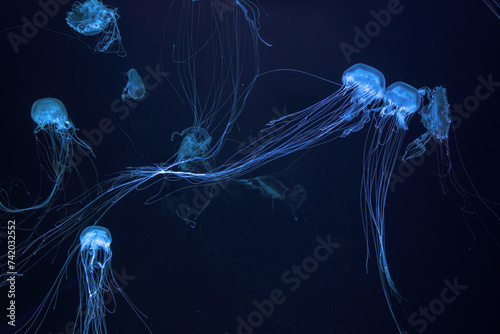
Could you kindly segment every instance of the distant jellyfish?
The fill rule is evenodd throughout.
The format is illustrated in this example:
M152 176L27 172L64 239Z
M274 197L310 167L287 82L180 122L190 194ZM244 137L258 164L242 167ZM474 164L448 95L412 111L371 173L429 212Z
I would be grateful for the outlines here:
M117 9L108 7L99 0L88 0L84 3L76 2L74 3L71 11L67 13L66 21L70 27L79 33L88 36L100 35L96 44L95 50L98 52L109 53L116 53L121 56L125 56L126 53L121 43L121 36L117 24L119 16Z
M146 90L143 82L137 71L133 68L126 73L128 79L127 83L123 90L122 95L122 100L131 99L138 101L144 99L146 94Z
M290 208L292 211L294 215L294 220L298 220L297 216L296 215L297 210L303 205L307 198L307 194L306 189L301 185L297 184L293 186L286 192L285 197L283 200Z
M210 162L213 160L210 154L210 145L212 138L208 132L205 129L193 126L185 129L181 133L175 132L170 136L172 141L175 135L179 135L183 137L179 149L177 153L177 157L175 162L183 172L194 172L211 171L213 167Z
M70 119L63 103L59 100L55 98L43 98L38 100L32 105L31 116L35 123L35 127L34 131L36 139L38 154L40 158L43 169L53 183L52 190L45 200L38 200L32 206L21 208L9 201L7 192L1 188L0 192L7 200L8 204L0 203L0 210L13 213L37 209L49 206L55 199L58 192L62 186L65 172L76 169L72 159L73 151L78 149L92 153L91 148L83 141L77 137L74 125Z
M234 180L234 182L245 185L248 188L254 190L259 190L261 194L264 198L284 200L288 189L283 183L272 176L269 175L265 176L261 176L249 179L242 179Z

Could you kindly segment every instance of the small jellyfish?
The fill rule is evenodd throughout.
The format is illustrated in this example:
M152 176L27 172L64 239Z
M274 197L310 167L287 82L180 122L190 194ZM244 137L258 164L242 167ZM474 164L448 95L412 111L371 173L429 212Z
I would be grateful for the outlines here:
M210 145L212 138L205 129L197 127L188 127L180 133L175 131L171 136L172 142L175 135L183 136L176 158L175 164L177 164L182 171L189 172L194 172L211 171L213 167L210 163L211 158L210 153Z
M122 100L131 99L138 101L144 99L146 94L146 90L143 82L137 71L133 68L126 73L128 78L127 83L123 90L122 95Z
M84 3L76 2L74 3L71 11L67 13L66 23L77 32L86 36L92 36L100 34L96 43L95 51L106 53L116 53L121 56L125 56L126 53L121 43L121 36L117 24L119 16L117 9L108 7L99 0L88 0Z
M43 169L53 183L53 187L51 192L45 200L36 200L36 203L29 207L19 208L13 203L4 204L0 202L0 210L13 213L20 212L42 208L48 206L55 200L58 191L63 186L64 175L66 171L77 170L72 160L73 150L78 149L92 152L91 148L83 141L77 137L74 125L70 119L63 103L59 100L55 98L43 98L34 102L31 112L31 116L35 124L34 132L36 137L37 149ZM0 193L5 197L9 197L7 193L4 189L0 189Z

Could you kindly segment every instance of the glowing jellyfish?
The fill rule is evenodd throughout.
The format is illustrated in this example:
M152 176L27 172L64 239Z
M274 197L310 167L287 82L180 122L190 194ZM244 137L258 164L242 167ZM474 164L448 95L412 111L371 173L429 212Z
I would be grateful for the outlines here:
M361 191L362 214L365 236L367 243L367 261L370 255L369 246L369 234L371 230L374 243L375 255L385 297L394 320L400 330L400 327L392 306L391 296L401 303L402 297L397 290L390 273L386 255L385 240L385 217L386 199L391 175L398 157L410 118L421 108L421 97L417 89L403 82L396 82L387 88L383 101L383 106L374 110L374 126L370 127L368 143L365 148L364 156L362 184Z
M144 320L146 316L134 305L130 299L120 287L114 276L111 262L112 258L111 244L112 240L110 232L107 228L95 225L86 227L79 236L79 242L75 242L68 252L67 257L51 288L31 317L16 333L29 333L33 328L36 333L51 307L55 309L56 303L62 280L68 277L68 268L75 255L78 254L77 261L78 279L80 295L80 304L78 308L78 320L72 329L74 333L94 334L107 332L105 316L116 311L116 301L114 295L118 291L124 298L149 332L151 332ZM40 324L36 323L38 319L41 319Z
M432 138L439 142L447 142L451 121L449 109L449 105L446 94L446 89L442 87L436 87L432 90L426 87L420 89L421 94L429 100L429 103L420 110L421 120L427 131L407 146L403 159L404 160L411 159L422 155L425 151L425 146L429 141Z
M210 145L212 138L204 128L190 127L180 132L174 132L171 136L171 140L173 141L175 135L179 135L183 138L179 147L175 163L179 166L180 170L187 172L194 172L211 171L212 167L210 163L211 158L210 151Z
M113 284L113 280L111 264L112 252L110 247L112 239L109 230L100 226L90 226L83 230L80 236L80 248L79 259L83 271L80 280L80 291L82 299L85 298L86 312L81 328L84 333L106 333L105 317L107 309L104 304L104 296L107 291L111 291Z
M360 63L352 66L345 71L342 78L344 88L352 91L350 98L350 102L359 106L356 108L349 109L340 117L344 120L350 120L358 116L360 112L364 112L362 118L355 126L345 130L342 135L344 137L352 132L359 131L369 119L369 115L370 113L367 107L374 102L381 100L383 98L385 90L385 78L381 72L374 68L365 64Z
M112 239L109 230L105 227L93 225L84 229L80 235L80 248L78 260L80 269L79 278L81 300L80 315L80 328L84 334L91 333L107 333L105 318L107 312L112 313L116 310L105 305L105 295L114 290L119 291L149 331L151 332L143 320L144 315L132 303L128 297L119 286L113 275L111 264L112 255L111 246ZM85 314L82 314L82 308L85 304Z
M72 154L75 149L87 150L92 152L90 147L84 142L77 137L74 125L70 119L63 103L59 100L55 98L43 98L38 100L32 105L31 116L35 124L35 134L38 152L40 157L43 168L54 185L51 192L45 200L38 200L33 206L22 208L15 207L13 203L4 204L0 202L0 210L13 213L42 208L47 206L54 201L58 190L62 187L65 172L76 168L72 160ZM39 138L39 134L43 134L43 140ZM7 193L7 203L9 199Z
M143 82L137 71L133 68L126 73L128 79L127 83L123 90L122 95L122 100L131 99L138 101L144 99L146 95L146 90Z
M126 53L121 43L121 36L117 25L117 21L119 17L118 12L116 8L110 8L105 5L99 0L88 0L84 3L76 2L74 3L71 11L67 13L66 21L70 27L79 33L88 36L100 35L96 44L95 50L98 52L109 53L116 53L124 57Z
M248 96L254 87L259 71L259 60L258 47L260 38L258 21L260 14L257 6L248 1L225 2L221 8L222 1L189 1L180 3L180 21L177 41L172 52L173 60L176 64L182 93L193 114L193 127L197 133L196 137L188 138L189 144L195 141L204 142L203 130L211 134L212 139L212 150L215 155L220 151L227 137L244 108ZM190 163L181 165L182 170L190 170ZM192 149L187 155L194 157Z
M381 72L374 68L364 64L356 64L345 71L342 78L344 83L338 91L310 107L270 122L262 131L263 135L257 140L240 149L240 152L250 152L242 157L237 153L220 165L215 167L207 162L216 156L218 152L217 148L208 148L212 138L205 129L194 126L186 129L181 133L176 132L171 136L178 134L184 137L173 164L165 163L155 167L137 167L119 177L126 180L127 174L136 181L141 179L145 182L158 175L172 181L184 179L194 183L204 183L219 182L237 179L241 176L263 165L286 155L315 146L334 139L344 137L353 132L360 130L370 119L370 113L380 107L380 102L384 96L385 90L385 80ZM221 145L219 140L215 145Z

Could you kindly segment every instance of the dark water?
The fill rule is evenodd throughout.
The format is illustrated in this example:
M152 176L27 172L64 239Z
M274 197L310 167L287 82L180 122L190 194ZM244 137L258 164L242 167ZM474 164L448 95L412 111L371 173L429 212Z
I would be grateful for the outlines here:
M358 203L366 129L344 138L282 158L245 176L271 175L290 188L302 184L308 195L301 205L269 199L236 183L225 184L197 218L194 230L173 212L182 204L205 207L207 188L188 188L147 206L159 187L133 192L115 205L100 221L113 235L113 264L118 282L136 306L148 317L145 321L153 333L398 333L385 300L374 257L370 259L366 273L366 246ZM500 69L498 39L500 21L481 0L454 1L403 0L399 3L392 1L261 1L260 36L273 47L259 43L261 72L279 68L294 68L338 82L348 66L361 61L382 71L388 84L402 80L416 87L446 87L453 114L460 120L450 144L452 163L462 184L471 191L468 176L484 199L499 202ZM171 8L171 1L110 1L105 3L120 10L119 27L129 58L93 53L84 43L93 46L94 38L80 40L63 21L71 4L61 4L46 24L15 51L7 36L10 31L22 36L22 28L1 31L0 127L2 188L15 178L20 178L35 192L50 185L46 180L41 183L30 111L33 101L43 97L57 97L64 103L81 139L89 139L105 117L116 127L93 144L95 168L84 156L78 167L88 186L96 184L94 167L102 181L129 166L146 166L172 158L180 141L170 141L171 134L192 125L192 114L180 89L171 55L180 21L179 1ZM392 275L405 301L393 306L402 328L410 333L484 333L498 331L499 257L500 223L482 202L474 199L476 211L482 214L482 221L472 214L463 213L449 195L444 195L437 175L439 164L436 152L410 165L396 164L396 174L404 178L389 191L386 208L386 247ZM232 155L239 145L276 116L301 110L337 90L336 86L298 73L280 72L259 78L222 154ZM18 280L16 301L18 326L28 319L52 285L76 236L72 235ZM62 283L58 301L39 328L39 333L70 333L79 300L74 258ZM131 62L142 76L157 69L170 74L135 107L116 110ZM106 316L108 333L147 333L145 328L120 294L116 294L116 312ZM0 8L0 30L20 25L43 9L35 2L6 0ZM289 272L313 255L319 238L337 245L307 276ZM58 201L69 201L81 193L79 180L73 176ZM423 132L417 116L412 119L405 145ZM57 211L43 222L49 226L71 212ZM380 25L374 19L389 7L394 13ZM188 185L182 181L165 185L174 191ZM6 288L1 289L2 310L7 307ZM3 314L1 329L10 332ZM499 206L485 202L498 214ZM356 37L367 28L370 36ZM2 218L5 225L8 218L23 219L15 215ZM346 44L356 51L346 55ZM459 285L454 294L448 287ZM246 324L237 331L242 318ZM7 243L2 237L2 253ZM460 157L468 173L463 172ZM269 307L272 296L276 303Z

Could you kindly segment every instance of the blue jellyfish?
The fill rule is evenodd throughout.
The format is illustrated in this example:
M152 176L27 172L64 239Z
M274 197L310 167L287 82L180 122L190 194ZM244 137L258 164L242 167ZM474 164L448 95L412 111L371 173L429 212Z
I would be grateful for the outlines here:
M128 78L127 83L123 90L122 95L122 100L131 99L138 101L144 99L146 95L146 90L143 82L137 71L133 68L126 73Z
M370 127L367 142L364 153L363 170L361 189L362 217L367 245L367 262L370 255L369 246L369 239L370 229L373 238L376 260L385 297L394 320L400 330L399 324L392 306L391 297L395 298L400 303L402 298L395 285L390 273L386 254L385 241L385 213L387 193L389 188L390 176L393 170L402 146L403 141L410 119L421 108L421 97L417 89L403 82L396 82L388 87L383 98L383 106L374 109L374 125Z
M104 296L105 292L110 291L113 283L111 264L112 252L110 247L112 239L109 230L100 226L89 226L83 230L80 236L80 249L78 261L82 264L77 267L83 271L80 274L80 291L82 302L85 298L85 309L86 313L80 322L83 333L106 333L105 315L107 310L104 305Z
M260 39L259 32L260 27L258 22L260 14L257 7L249 1L237 1L224 4L224 9L219 7L218 2L210 1L190 1L181 3L181 11L177 42L173 47L173 60L176 64L182 94L193 115L192 129L196 129L196 140L204 145L203 131L209 132L212 139L212 156L217 155L245 106L247 98L254 86L260 70L258 48ZM200 147L199 152L204 152L204 147ZM193 149L188 154L193 157ZM185 154L179 151L178 157ZM194 144L193 140L189 138L190 144ZM184 150L185 146L181 145L180 150Z
M72 247L68 252L67 258L48 293L29 320L17 332L28 333L32 329L37 332L52 304L54 309L63 278L68 277L68 268L74 257L78 253L77 261L78 279L80 294L80 304L78 308L78 320L73 329L73 333L80 332L85 334L92 333L107 333L105 317L109 313L115 313L116 303L113 294L118 290L149 332L151 332L144 320L145 316L132 302L120 287L113 274L111 263L112 256L111 245L112 240L110 232L107 228L95 225L86 227L79 235L79 243L74 243ZM111 306L106 299L107 298L112 298ZM35 324L40 317L40 324Z
M113 290L118 290L129 304L149 331L151 332L143 320L144 315L133 305L128 297L119 286L113 275L111 264L112 255L111 246L112 239L109 230L105 227L93 225L84 229L80 235L80 247L78 261L80 292L81 299L80 312L80 328L84 334L91 333L107 333L105 318L107 312L113 313L115 309L110 309L106 307L104 298L106 293Z
M116 53L121 56L127 55L121 43L121 36L117 24L119 16L117 9L108 7L99 0L88 0L84 3L76 2L74 3L71 11L67 13L66 21L70 27L79 33L88 36L100 35L96 44L95 51L106 53Z
M210 145L212 138L205 129L196 127L190 127L180 132L174 132L171 136L171 140L173 141L175 134L183 137L179 148L177 154L175 162L179 167L180 170L187 172L193 172L212 171L212 166L210 163L211 158L210 151Z
M370 120L370 111L379 108L385 91L385 80L382 74L376 69L364 64L356 64L345 71L342 78L343 84L339 90L321 101L305 109L282 117L267 124L266 128L262 130L263 136L257 140L241 148L239 152L251 152L242 158L240 153L236 153L220 166L214 166L204 163L216 156L218 152L217 147L209 150L208 146L211 142L210 136L205 128L191 127L183 131L180 135L185 136L178 151L177 158L174 164L165 163L152 167L137 167L125 172L119 178L124 182L130 182L126 177L131 177L135 181L146 182L158 175L162 175L166 179L172 181L184 179L194 183L206 183L227 181L237 179L259 167L274 160L297 151L306 149L334 139L344 137L353 132L358 131ZM204 170L199 169L202 163Z
M447 142L451 121L449 106L446 94L446 89L442 87L436 87L432 90L426 87L420 89L420 93L429 100L429 103L423 107L419 112L423 124L427 131L407 146L403 159L405 161L422 155L425 151L425 146L429 141L432 138L439 142Z
M46 199L38 201L30 207L18 208L11 203L0 203L0 210L12 213L20 212L42 208L48 206L55 200L57 192L62 187L65 173L75 168L72 158L73 150L78 149L92 151L90 147L76 135L76 130L73 123L70 119L63 103L59 100L55 98L43 98L38 100L32 105L31 116L35 124L35 134L37 146L43 169L48 175L53 184L52 190ZM9 202L9 197L5 190L1 189L2 192ZM46 143L39 138L39 133L42 133ZM50 165L44 166L45 162Z

